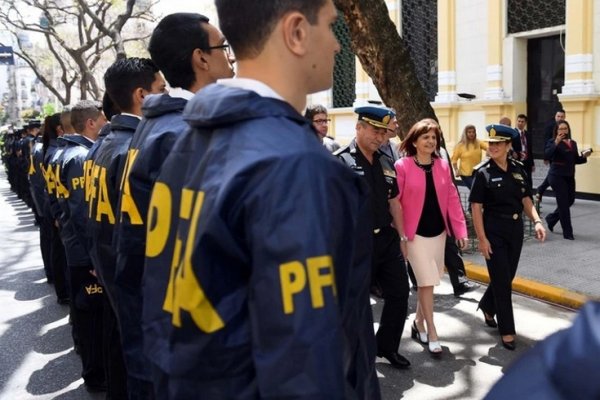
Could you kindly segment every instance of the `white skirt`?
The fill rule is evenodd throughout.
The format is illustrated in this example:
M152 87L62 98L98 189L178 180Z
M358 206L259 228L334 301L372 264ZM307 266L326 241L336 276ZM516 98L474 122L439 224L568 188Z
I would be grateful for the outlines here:
M426 237L415 235L414 239L407 243L408 258L417 281L418 287L435 286L440 285L440 279L443 275L444 271L444 256L446 236L446 231L435 237Z

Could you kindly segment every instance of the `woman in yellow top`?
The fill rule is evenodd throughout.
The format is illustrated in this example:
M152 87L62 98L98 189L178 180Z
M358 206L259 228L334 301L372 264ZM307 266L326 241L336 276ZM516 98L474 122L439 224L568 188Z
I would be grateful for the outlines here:
M486 151L488 147L487 143L478 140L476 136L476 129L474 125L466 125L461 136L460 140L455 147L453 153L451 160L455 174L459 176L465 185L470 189L473 181L473 168L482 161L482 150ZM459 166L457 163L460 161Z

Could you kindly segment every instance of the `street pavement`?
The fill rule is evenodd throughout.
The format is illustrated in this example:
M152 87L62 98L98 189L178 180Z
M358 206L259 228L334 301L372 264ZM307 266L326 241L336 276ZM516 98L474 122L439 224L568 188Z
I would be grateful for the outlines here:
M0 359L0 400L39 399L102 399L103 395L87 393L80 378L81 362L73 350L68 321L68 307L57 305L52 285L46 284L39 249L39 234L30 211L9 189L4 170L0 167L0 262ZM436 323L444 351L440 359L433 359L424 347L410 338L410 326L414 317L416 295L411 291L410 310L399 351L413 363L409 370L395 370L384 359L377 359L377 367L384 399L481 399L510 364L537 341L558 330L568 327L575 314L571 310L519 295L513 296L519 345L514 353L501 347L497 331L484 326L482 314L476 310L478 300L483 293L484 286L459 298L453 296L451 286L446 276L441 285L436 288ZM575 264L575 255L563 250L555 250L550 258L555 265L562 261L562 268L581 271L580 266ZM587 241L578 212L574 216L576 241L567 244L576 246L581 241L580 251L585 252ZM524 258L530 257L528 247L562 245L562 236L552 236L546 245L525 243ZM374 320L378 321L383 303L373 300ZM521 267L519 273L529 271L530 267ZM544 207L552 201L544 199ZM474 253L473 263L478 261ZM594 243L591 236L588 243Z

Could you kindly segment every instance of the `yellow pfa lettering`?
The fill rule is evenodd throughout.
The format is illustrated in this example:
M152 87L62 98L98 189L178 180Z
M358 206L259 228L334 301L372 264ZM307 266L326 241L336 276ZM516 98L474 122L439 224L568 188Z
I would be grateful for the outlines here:
M55 195L55 191L56 187L55 181L54 172L51 165L48 165L48 167L46 171L46 176L47 188L49 195Z
M310 294L312 308L321 308L325 306L324 289L330 287L335 298L337 295L333 262L331 256L319 256L306 259L306 267L299 260L281 264L279 269L283 310L284 314L290 314L294 313L294 296L301 293L306 289L307 277Z
M56 185L56 194L58 198L69 198L69 193L68 189L64 186L61 180L60 174L61 168L60 164L56 164L56 171L54 177L54 178Z
M182 264L179 268L175 281L174 300L174 309L172 321L175 326L181 326L181 321L180 310L187 311L198 328L204 332L211 333L223 328L224 322L205 294L205 293L193 271L192 258L197 231L204 198L204 192L197 192L193 206L193 210L190 216L187 208L181 217L187 217L190 221L190 227L188 232ZM193 192L184 189L187 193L182 196L182 203L184 198L188 200Z
M129 178L133 164L139 152L139 149L131 149L128 151L121 183L121 212L122 218L126 213L132 225L142 225L143 221L138 208L132 196L130 187Z
M290 262L280 265L280 276L281 290L284 309L284 314L290 314L294 312L294 305L293 296L301 292L304 288L306 284L306 273L303 264L297 260L293 262Z
M29 169L28 174L31 175L35 174L35 165L34 161L33 156L34 155L30 154L30 165Z
M322 256L320 257L315 257L307 259L307 267L310 287L311 299L313 308L322 308L324 305L324 300L323 291L325 287L331 287L335 297L337 294L334 276L333 262L330 256Z
M93 184L92 182L93 160L86 160L83 165L84 176L85 182L84 195L85 193L85 202L89 204L90 202L90 197L92 194L91 185Z
M161 182L157 181L154 186L151 197L148 215L146 253L146 257L156 257L162 253L164 249L168 239L171 222L171 217L172 197L170 189L167 185Z
M76 177L72 178L71 182L71 186L73 190L82 189L84 188L85 180L86 179L82 176L80 177Z
M97 284L92 284L87 286L86 285L85 289L88 295L99 294L103 293L103 287Z
M112 207L110 203L108 192L108 188L106 180L106 168L100 166L100 174L98 182L98 197L96 217L96 221L100 222L102 220L102 216L106 216L110 224L115 224L115 219Z

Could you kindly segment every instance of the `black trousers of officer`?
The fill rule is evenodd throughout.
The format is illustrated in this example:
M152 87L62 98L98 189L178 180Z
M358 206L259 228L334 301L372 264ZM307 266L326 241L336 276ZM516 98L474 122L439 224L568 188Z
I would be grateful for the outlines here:
M397 352L407 316L409 289L406 265L400 250L400 241L396 230L390 227L381 229L374 237L373 258L372 267L376 278L382 289L384 304L381 316L379 329L376 334L377 353Z
M39 222L40 244L40 249L44 266L45 274L49 283L52 283L54 280L54 271L52 267L52 253L51 255L52 247L52 227L53 221L48 219L43 216L37 216L36 214L36 218Z
M497 317L498 328L501 335L515 335L515 328L512 301L512 282L515 276L521 252L523 241L523 222L521 218L515 220L488 215L484 217L484 229L493 253L486 262L490 279L490 283L479 303L479 308L489 315Z
M573 237L573 230L571 222L570 209L575 200L575 180L574 176L558 176L553 174L549 174L548 179L555 193L557 208L545 217L547 222L552 228L559 220L561 225L564 237Z
M54 286L58 302L63 303L70 299L68 284L66 255L63 243L61 239L59 229L54 225L54 221L50 219L51 229L51 236L50 240L51 244L51 264L53 273Z
M96 386L103 386L105 382L105 377L103 355L103 293L89 293L85 288L98 283L97 279L89 272L94 268L90 266L69 266L71 305L74 335L78 340L82 362L82 376L86 384Z

